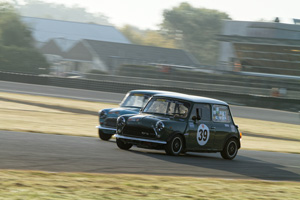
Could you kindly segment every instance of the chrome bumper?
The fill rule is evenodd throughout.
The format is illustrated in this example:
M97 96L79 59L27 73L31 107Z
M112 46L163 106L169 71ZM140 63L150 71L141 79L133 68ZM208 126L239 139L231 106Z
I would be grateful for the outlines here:
M117 138L130 140L139 141L148 142L162 144L167 144L167 143L166 141L150 140L151 139L136 138L132 137L124 136L117 134L114 136Z
M97 126L96 127L96 128L106 130L110 130L115 132L117 130L115 128L111 128L103 127L99 125Z

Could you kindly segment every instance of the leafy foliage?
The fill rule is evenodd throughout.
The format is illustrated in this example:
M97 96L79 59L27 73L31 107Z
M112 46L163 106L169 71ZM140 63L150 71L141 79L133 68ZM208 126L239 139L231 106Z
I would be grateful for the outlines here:
M31 31L21 22L19 16L11 5L7 3L0 3L0 66L0 70L19 72L41 73L45 73L48 68L48 65L44 57L38 52L37 52L33 46L33 39L31 35ZM40 71L41 68L45 69L44 71Z
M68 7L62 4L49 3L38 0L24 0L25 4L23 5L16 5L16 6L23 17L24 16L35 17L52 19L72 21L87 23L93 23L105 25L109 25L108 18L102 14L100 13L92 14L94 13L88 13L85 8L80 7L78 6Z
M33 73L35 74L48 73L48 65L44 57L38 52L33 48L28 48L12 46L1 46L0 44L0 70L3 71L17 72L24 73Z
M153 30L141 30L133 26L127 25L125 25L125 26L121 28L121 31L132 43L142 45L155 46L167 48L176 48L176 41L173 39L169 38L157 31Z
M33 38L31 37L31 33L29 29L21 22L18 15L10 4L6 3L0 3L0 11L1 9L0 16L0 44L7 46L31 47L32 47L33 43Z
M182 3L177 7L175 7L170 10L165 10L163 14L164 19L161 25L162 31L166 32L169 35L173 35L174 38L177 38L182 48L187 50L194 54L197 59L203 64L216 64L218 51L218 43L215 38L217 34L220 34L222 25L222 19L230 19L228 15L225 13L214 10L202 8L193 8L190 4L186 3Z

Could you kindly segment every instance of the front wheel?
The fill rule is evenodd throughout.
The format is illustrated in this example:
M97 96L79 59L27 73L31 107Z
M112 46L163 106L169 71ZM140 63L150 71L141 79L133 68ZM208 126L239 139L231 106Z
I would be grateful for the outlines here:
M238 150L238 147L237 140L233 138L231 139L229 139L226 143L222 152L221 151L221 156L225 159L231 160L235 158L237 154Z
M183 141L182 137L178 134L176 135L168 142L167 143L165 147L165 152L169 155L171 155L176 156L180 154L183 149Z
M102 140L107 141L113 136L111 134L107 134L103 133L103 131L99 129L98 128L98 132L99 138Z
M117 138L116 140L117 146L121 149L125 150L129 150L133 145L128 143L126 143L120 139Z

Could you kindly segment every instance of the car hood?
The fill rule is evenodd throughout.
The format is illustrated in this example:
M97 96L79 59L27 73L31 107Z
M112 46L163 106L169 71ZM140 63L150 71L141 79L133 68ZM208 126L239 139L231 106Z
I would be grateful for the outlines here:
M139 125L152 127L152 126L156 125L157 121L164 120L169 120L169 118L167 117L154 115L148 114L143 114L139 115L135 115L128 118L127 123L129 125Z
M126 114L135 114L139 113L139 110L141 109L137 108L124 107L120 107L118 108L114 108L110 110L109 109L108 116L118 116Z

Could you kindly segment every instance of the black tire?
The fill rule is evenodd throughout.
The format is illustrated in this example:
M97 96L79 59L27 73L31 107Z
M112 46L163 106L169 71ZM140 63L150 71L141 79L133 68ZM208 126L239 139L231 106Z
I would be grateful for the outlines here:
M103 131L99 129L98 128L98 132L99 138L102 140L107 141L113 136L111 134L107 134L103 133Z
M121 149L125 150L129 150L133 145L128 143L126 143L120 139L117 138L116 140L117 146Z
M178 134L176 135L169 141L167 143L165 147L165 152L169 155L176 156L180 154L183 149L184 145L182 137Z
M220 152L222 157L225 159L231 160L235 158L237 154L238 150L238 143L236 139L232 138L230 139L229 139L226 143L222 152Z

